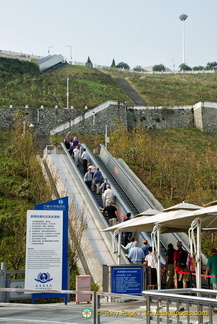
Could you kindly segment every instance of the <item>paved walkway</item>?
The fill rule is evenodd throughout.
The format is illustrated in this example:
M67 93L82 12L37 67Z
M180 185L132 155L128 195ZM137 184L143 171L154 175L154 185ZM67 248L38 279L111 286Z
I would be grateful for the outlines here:
M82 323L93 324L93 318L88 316L92 311L92 304L83 303L78 305L74 302L69 302L67 306L63 303L59 303L46 305L16 304L11 304L8 307L9 304L0 303L0 324L4 323L17 324L15 323L30 324L84 324ZM108 302L104 297L101 301L101 308L98 310L99 314L100 324L108 323L115 324L127 324L137 324L146 322L145 311L145 305L144 301L134 301ZM187 317L183 313L180 317L181 323L187 323ZM191 316L190 323L197 323L197 316ZM213 323L217 323L217 314L213 314ZM203 318L203 323L209 323L207 316ZM154 313L156 310L156 306L154 305L150 308ZM159 310L165 312L167 308L163 307ZM177 309L175 306L169 309L176 311ZM173 316L169 319L177 320L176 316ZM151 321L151 323L156 323L156 321ZM181 308L184 305L180 305Z

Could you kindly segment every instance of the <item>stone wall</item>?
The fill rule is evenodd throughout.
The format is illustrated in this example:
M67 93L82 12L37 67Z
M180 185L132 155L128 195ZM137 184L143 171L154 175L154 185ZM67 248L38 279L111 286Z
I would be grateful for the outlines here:
M49 134L50 130L62 123L66 121L70 121L70 120L75 118L81 114L84 110L64 109L35 109L27 108L23 109L7 108L0 108L0 130L5 130L13 128L16 118L20 119L24 122L25 120L26 125L32 123L36 131L40 134Z
M202 131L206 133L213 134L217 134L217 103L207 102L203 102L196 104L194 110L195 114L195 126Z
M117 128L117 122L121 122L129 131L138 125L148 129L163 129L191 127L196 127L202 131L213 134L217 134L217 103L202 102L198 103L193 106L167 107L126 107L124 103L110 101L92 109L46 109L42 108L38 109L25 108L21 109L9 108L0 108L0 130L8 130L14 126L17 117L27 126L32 123L36 132L41 135L56 134L65 134L69 129L72 133L91 134L104 134L106 124L109 130Z
M139 123L143 128L152 129L164 129L177 128L190 127L194 127L194 123L193 106L187 106L183 107L168 108L164 107L140 107L128 108L128 128L133 129Z

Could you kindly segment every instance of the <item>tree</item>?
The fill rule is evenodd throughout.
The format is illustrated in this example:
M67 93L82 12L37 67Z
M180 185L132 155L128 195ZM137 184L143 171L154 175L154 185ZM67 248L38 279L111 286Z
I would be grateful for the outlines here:
M114 58L112 61L111 68L115 68L116 66Z
M193 69L187 65L188 64L183 63L179 66L181 72L182 71L189 71Z
M201 71L205 69L203 66L196 66L192 68L192 70L197 71Z
M87 61L85 64L87 67L93 68L93 65L91 61L89 55Z
M140 72L144 71L143 70L141 66L137 66L133 68L133 71Z
M165 66L162 64L158 64L160 65L154 65L153 67L153 71L159 71L157 72L165 71Z
M213 61L215 62L208 62L206 68L206 70L212 70L217 69L217 62Z
M117 68L127 70L131 69L130 68L128 64L123 62L121 62L117 64L116 67Z

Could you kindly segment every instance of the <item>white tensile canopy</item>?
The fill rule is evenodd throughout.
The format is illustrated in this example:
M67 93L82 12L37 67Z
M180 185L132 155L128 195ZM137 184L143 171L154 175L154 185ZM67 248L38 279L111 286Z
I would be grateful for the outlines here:
M196 273L197 281L197 288L201 288L201 246L200 242L201 238L201 225L203 229L217 229L217 205L209 207L201 207L196 205L190 204L182 203L164 210L153 216L147 217L140 217L134 220L130 225L125 222L120 224L124 225L119 227L123 232L127 231L138 232L152 232L153 236L156 232L157 236L157 242L156 251L158 259L158 267L157 271L158 275L158 290L161 286L160 273L160 241L159 237L160 233L173 232L186 232L190 230L192 232L197 228L197 247L196 249L197 253L196 257L197 267ZM108 228L103 231L113 230L112 228Z
M132 218L126 221L126 222L124 221L120 223L114 225L103 230L102 230L103 232L110 231L116 231L117 229L121 229L126 223L128 227L129 226L132 225L136 220L140 219L142 223L145 219L151 218L149 217L152 216L160 212L151 208L147 210L141 213L136 215Z

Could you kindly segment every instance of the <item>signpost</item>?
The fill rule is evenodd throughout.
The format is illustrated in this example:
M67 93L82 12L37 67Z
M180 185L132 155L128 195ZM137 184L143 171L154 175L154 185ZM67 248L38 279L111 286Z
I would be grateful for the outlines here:
M112 289L112 293L122 294L126 294L139 296L142 295L142 291L144 290L144 271L143 266L113 266L111 267Z
M58 199L41 204L35 206L35 210L31 210L27 211L27 230L26 253L25 289L52 290L68 290L68 197ZM67 303L67 294L51 294L33 294L32 299L33 303L35 298L65 297L65 303Z

